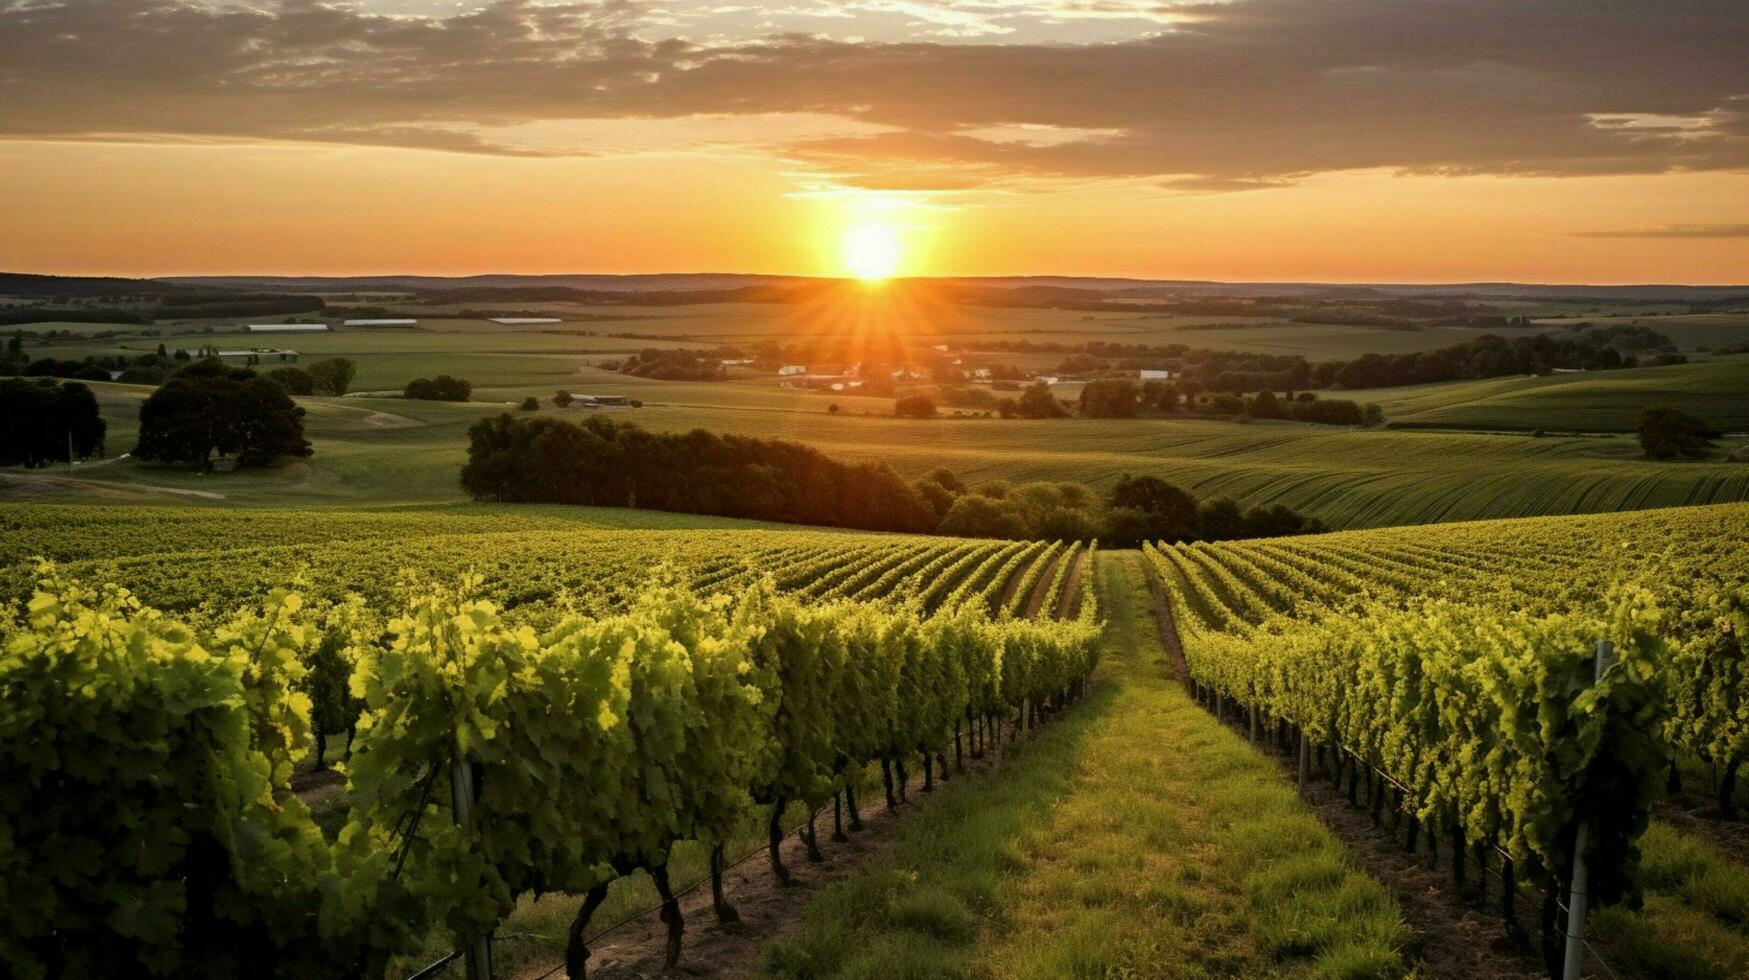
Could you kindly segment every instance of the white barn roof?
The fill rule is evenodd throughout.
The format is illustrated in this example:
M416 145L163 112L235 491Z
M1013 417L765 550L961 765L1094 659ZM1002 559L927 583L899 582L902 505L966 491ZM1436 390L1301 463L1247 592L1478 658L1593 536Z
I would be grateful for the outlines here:
M418 325L418 319L385 318L387 319L348 319L344 321L344 325L349 326L409 326Z
M488 321L504 325L526 325L560 323L561 319L557 317L490 317Z

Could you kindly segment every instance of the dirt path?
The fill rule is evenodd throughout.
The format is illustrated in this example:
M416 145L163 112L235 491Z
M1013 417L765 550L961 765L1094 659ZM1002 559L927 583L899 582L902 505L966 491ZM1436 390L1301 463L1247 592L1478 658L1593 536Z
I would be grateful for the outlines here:
M1149 587L1158 630L1173 670L1179 682L1188 689L1190 683L1188 670L1179 636L1176 630L1171 605L1159 576L1151 565L1144 572Z
M1060 551L1051 557L1049 565L1043 569L1017 618L1022 619L1030 619L1035 618L1047 595L1064 553Z
M1077 557L1075 563L1070 569L1055 611L1056 619L1065 620L1073 618L1079 606L1083 578L1087 570L1092 554L1090 550L1084 549Z
M701 880L679 897L685 930L682 960L672 972L663 970L666 929L654 908L624 921L590 945L588 976L594 980L630 980L661 975L736 979L754 974L763 946L795 930L811 896L825 886L858 872L868 860L888 852L902 820L930 800L918 775L908 784L908 802L889 809L879 788L859 800L863 829L841 843L831 842L832 810L827 806L817 821L822 862L810 863L797 833L788 834L779 852L794 881L789 887L777 884L763 846L725 871L724 893L741 920L732 924L719 924L714 913L708 879ZM533 963L515 974L513 980L549 980L566 976L562 958ZM1000 766L1006 744L984 760L965 759L967 772L951 779L967 778Z
M1380 827L1373 826L1369 807L1352 805L1324 776L1309 778L1302 796L1323 822L1345 845L1355 861L1390 892L1418 940L1412 954L1419 960L1417 977L1458 979L1478 977L1536 980L1547 975L1536 953L1521 946L1509 936L1497 911L1501 903L1499 875L1490 873L1481 888L1477 888L1477 868L1471 867L1468 887L1461 894L1449 875L1450 850L1442 841L1443 871L1430 867L1426 856L1408 851L1387 813ZM1163 588L1156 575L1148 574L1161 638L1176 673L1187 679L1182 647ZM1284 780L1297 780L1297 757L1263 734L1254 747L1279 764ZM1535 903L1522 897L1517 904L1520 923L1534 930ZM1230 728L1248 739L1250 730L1243 712L1235 711L1228 720Z
M1025 576L1026 570L1035 562L1041 560L1041 556L1036 555L1023 566L1013 569L992 609L992 614L998 613L1002 610L1009 608L1017 591Z
M222 501L226 495L214 492L135 483L126 483L80 479L76 477L53 473L8 470L0 474L0 497L25 499L95 491L100 496L118 498L135 498L160 494Z

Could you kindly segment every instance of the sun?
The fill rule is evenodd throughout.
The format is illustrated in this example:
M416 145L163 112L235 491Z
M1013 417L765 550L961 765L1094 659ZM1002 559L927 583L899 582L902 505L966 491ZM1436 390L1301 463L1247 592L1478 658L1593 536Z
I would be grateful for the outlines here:
M854 225L845 234L843 245L845 267L857 278L869 282L888 279L897 272L902 256L902 248L897 230L890 225L869 223Z

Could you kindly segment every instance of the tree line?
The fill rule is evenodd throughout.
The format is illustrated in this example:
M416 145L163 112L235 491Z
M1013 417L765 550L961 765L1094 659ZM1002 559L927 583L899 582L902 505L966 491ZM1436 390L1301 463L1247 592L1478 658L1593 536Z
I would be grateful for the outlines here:
M103 454L107 428L95 396L87 385L74 381L60 382L50 379L0 378L0 465L22 465L31 469L53 462L69 463L73 460Z
M477 500L615 506L867 530L1043 540L1098 540L1121 548L1144 541L1219 540L1323 531L1323 524L1283 506L1243 508L1227 497L1203 501L1156 477L1124 475L1104 496L1079 483L989 481L972 487L944 468L908 483L886 463L844 463L800 443L706 432L652 433L631 422L598 415L577 423L550 417L515 417L505 414L477 422L469 431L469 457L461 473L461 486Z

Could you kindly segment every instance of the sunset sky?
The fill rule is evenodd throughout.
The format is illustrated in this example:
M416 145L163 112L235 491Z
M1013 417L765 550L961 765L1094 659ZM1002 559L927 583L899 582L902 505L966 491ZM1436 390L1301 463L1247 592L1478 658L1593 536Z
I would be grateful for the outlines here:
M0 0L0 270L118 275L717 271L845 275L845 241L896 241L900 275L1076 274L1241 280L1749 283L1749 4L1741 0L1250 0L1184 4L1144 0L788 0L782 3L387 0L214 3L195 0Z

